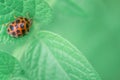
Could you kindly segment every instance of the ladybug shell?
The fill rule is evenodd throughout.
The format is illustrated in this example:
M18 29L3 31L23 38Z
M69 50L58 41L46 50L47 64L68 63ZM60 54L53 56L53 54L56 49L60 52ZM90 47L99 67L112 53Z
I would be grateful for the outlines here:
M18 18L13 22L10 24L9 25L7 30L8 34L12 36L12 37L16 37L23 36L30 31L29 30L29 29L31 25L31 20L29 20L26 18L20 17Z

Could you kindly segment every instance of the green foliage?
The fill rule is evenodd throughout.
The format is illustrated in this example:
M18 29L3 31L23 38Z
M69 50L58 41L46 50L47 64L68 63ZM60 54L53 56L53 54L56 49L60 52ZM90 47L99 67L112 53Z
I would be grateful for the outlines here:
M120 13L120 8L119 10L120 4L120 0L46 0L51 6L55 11L56 17L54 24L49 25L46 27L42 27L42 29L43 29L58 33L66 38L76 46L77 46L78 49L80 49L94 67L98 73L99 73L103 80L120 80L120 56ZM71 4L67 2L71 1L82 9L82 11ZM81 15L81 13L85 14L85 16ZM77 12L79 12L79 15L77 15Z
M80 80L101 80L98 74L97 73L86 59L81 53L80 51L76 49L73 45L66 40L60 37L60 36L50 32L44 31L40 31L40 25L44 25L47 24L52 21L52 11L50 7L49 7L47 3L41 0L0 0L0 6L1 10L0 17L1 26L0 39L0 61L1 59L0 66L0 79L3 80ZM9 36L6 32L6 28L8 28L3 25L4 24L8 23L14 20L14 15L18 17L18 16L22 16L26 17L26 13L29 13L30 16L33 20L33 25L32 25L30 33L23 37L17 38L13 38Z
M42 25L40 26L44 25L49 24L47 23L51 22L52 18L52 11L50 7L49 7L47 3L42 0L9 0L3 1L5 0L0 0L1 7L0 8L1 8L0 11L1 9L0 14L0 20L1 24L0 22L1 27L0 28L1 28L0 33L1 33L0 36L0 44L1 42L3 46L4 42L6 44L4 48L9 48L7 49L14 50L10 48L17 48L13 46L16 45L21 45L19 44L20 42L22 46L26 41L26 39L28 40L30 36L29 35L32 35L32 31L33 32L35 36L35 32L40 31L40 27L39 25ZM33 24L31 29L31 33L27 36L23 37L18 39L12 38L7 34L7 30L5 24L8 24L14 20L15 20L14 16L18 17L20 16L27 17L27 15L25 14L29 14L29 17L33 19ZM10 47L6 46L9 45L10 45Z
M13 20L14 20L14 16L17 16L15 17L21 16L26 17L26 14L30 14L28 15L33 18L35 21L40 21L38 22L44 23L42 22L48 23L51 17L52 17L51 12L51 10L47 4L42 0L0 0L0 25L3 24L10 22Z
M53 33L48 32L44 31L40 31L42 32L39 32L29 41L22 47L19 48L13 52L13 56L17 58L20 62L22 66L23 70L25 70L24 72L29 80L62 80L60 79L67 80L79 80L77 79L86 80L100 80L100 79L98 75L91 66L83 55L71 44L70 43L59 36ZM13 68L12 66L12 70L13 72ZM13 64L12 62L11 66Z
M24 71L21 67L19 63L21 63L17 61L14 57L7 53L0 51L0 80L14 80L12 78L16 76L23 76L26 74L23 74Z

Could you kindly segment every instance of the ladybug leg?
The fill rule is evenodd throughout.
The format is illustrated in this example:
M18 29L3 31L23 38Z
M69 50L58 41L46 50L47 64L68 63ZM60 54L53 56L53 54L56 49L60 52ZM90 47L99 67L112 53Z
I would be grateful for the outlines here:
M7 26L12 22L8 21L10 22L6 23L6 27Z
M18 17L14 16L15 19Z
M9 25L9 21L8 23L2 25L2 26L7 27Z
M15 14L11 14L14 16L14 19L18 18L16 17Z
M6 27L10 24L8 23L4 25L6 26Z

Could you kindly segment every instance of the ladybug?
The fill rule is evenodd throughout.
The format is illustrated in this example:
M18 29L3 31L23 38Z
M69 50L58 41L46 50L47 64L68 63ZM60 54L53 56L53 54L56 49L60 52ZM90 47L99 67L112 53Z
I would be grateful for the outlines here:
M22 36L24 36L27 32L28 34L32 21L33 20L22 17L19 17L17 18L16 19L16 20L9 24L7 29L7 33L11 36L16 38Z

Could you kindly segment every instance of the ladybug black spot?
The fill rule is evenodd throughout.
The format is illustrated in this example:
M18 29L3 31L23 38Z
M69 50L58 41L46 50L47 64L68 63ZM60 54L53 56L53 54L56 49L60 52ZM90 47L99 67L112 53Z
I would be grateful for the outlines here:
M9 28L8 31L9 32L10 32Z
M25 30L22 30L22 34L24 35L25 34Z
M13 30L14 30L14 28L11 24L10 26L10 29Z
M29 21L27 20L29 19L25 18L24 17L25 21Z
M14 24L14 22L11 23Z
M23 17L18 17L21 19L23 19Z
M19 18L17 21L16 19L16 23L20 23L20 22Z
M21 36L21 34L18 34L18 36Z
M24 28L24 23L20 24L20 27L23 28Z
M22 22L23 23L24 23L23 19Z
M29 29L27 29L27 32L29 32Z
M26 28L29 28L29 26L30 25L26 24Z
M17 30L17 33L20 33L20 30Z
M16 34L17 33L13 32L12 35L15 36Z
M28 21L28 24L30 24L30 21Z

